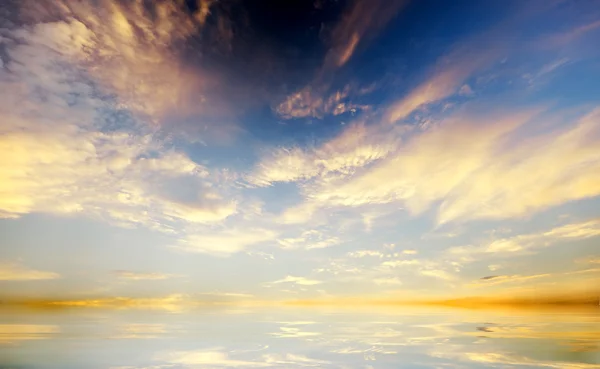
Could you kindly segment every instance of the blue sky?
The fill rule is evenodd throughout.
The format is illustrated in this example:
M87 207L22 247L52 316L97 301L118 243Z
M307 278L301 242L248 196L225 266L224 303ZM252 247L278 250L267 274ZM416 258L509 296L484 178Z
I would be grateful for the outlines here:
M3 4L0 20L0 224L0 285L6 297L68 299L124 297L176 300L214 299L254 301L348 297L399 298L516 295L594 287L599 275L600 197L600 52L596 46L600 31L600 9L596 1L370 1L214 2L206 0L145 4L141 2L49 0Z

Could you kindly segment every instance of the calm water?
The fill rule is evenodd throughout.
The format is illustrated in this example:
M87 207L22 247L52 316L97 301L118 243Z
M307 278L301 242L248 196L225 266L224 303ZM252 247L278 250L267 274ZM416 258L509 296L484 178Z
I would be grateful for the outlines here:
M569 312L539 312L444 310L407 310L397 311L379 310L343 311L307 309L202 311L183 313L125 311L105 311L92 309L66 312L3 312L0 316L0 369L47 368L118 368L122 369L201 368L391 368L600 368L600 310Z

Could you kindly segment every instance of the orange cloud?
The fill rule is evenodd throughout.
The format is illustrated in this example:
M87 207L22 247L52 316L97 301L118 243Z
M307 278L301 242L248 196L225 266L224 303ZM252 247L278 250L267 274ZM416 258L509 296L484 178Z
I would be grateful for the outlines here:
M326 43L330 46L325 56L323 64L312 81L303 88L289 96L274 109L284 119L312 117L321 118L326 115L339 115L349 111L368 110L370 106L352 103L350 98L368 93L370 89L355 89L348 85L343 89L331 92L331 80L335 70L346 64L357 51L361 43L371 38L393 18L397 13L409 1L403 0L371 0L368 5L361 1L352 1L340 20L329 33Z
M324 69L328 69L342 66L347 63L355 52L360 42L371 37L387 24L408 1L402 0L383 1L377 0L366 4L361 1L353 1L338 24L331 30L331 42L332 46L326 55Z

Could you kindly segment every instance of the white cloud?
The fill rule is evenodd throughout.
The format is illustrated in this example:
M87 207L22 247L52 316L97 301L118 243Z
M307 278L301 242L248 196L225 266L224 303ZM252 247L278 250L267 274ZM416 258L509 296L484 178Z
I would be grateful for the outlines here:
M423 269L419 271L421 275L431 277L438 278L443 280L450 281L456 279L456 277L452 274L444 270L436 269Z
M290 276L289 275L285 277L285 278L268 283L271 284L292 283L294 284L306 286L321 284L323 282L316 280L314 280L302 277Z
M177 38L192 21L180 19L174 23L172 17L182 16L170 5L156 5L162 9L151 25L146 13L135 7L125 9L109 1L105 3L111 16L110 25L100 22L89 4L67 1L80 20L75 20L71 14L64 14L64 21L41 23L7 32L3 42L10 58L7 67L0 70L0 151L14 154L0 158L0 217L17 218L27 213L80 214L105 220L124 227L142 226L171 233L182 224L220 222L237 211L236 201L224 198L221 187L217 186L215 173L165 144L156 132L156 126L147 125L136 118L160 113L142 109L139 101L152 102L156 91L171 91L154 80L146 91L140 83L148 79L134 77L139 96L125 96L115 83L131 83L121 73L129 57L136 59L135 71L141 72L149 61L139 56L159 53L173 37ZM140 47L139 40L130 39L132 24L136 25L150 44L144 46L144 54L134 52ZM103 60L119 60L119 56L124 57L110 69L110 79L102 73L109 72ZM152 109L163 110L161 106L153 102ZM157 76L172 76L162 70ZM59 13L65 11L65 7L54 9ZM108 84L98 83L99 76Z
M377 257L381 258L385 256L385 254L379 251L373 250L359 250L357 251L350 252L349 251L348 256L354 258L361 258L369 256L372 257Z
M204 253L219 256L225 256L242 251L250 246L275 240L277 233L269 230L261 229L235 229L231 230L211 231L201 234L190 234L185 238L179 240L178 244L172 247L185 252L191 252Z
M299 237L278 239L278 243L285 249L294 249L301 248L309 250L312 249L319 249L334 246L343 242L337 237L328 237L320 231L316 230L310 230L302 233Z
M277 182L286 182L305 181L315 178L326 181L332 178L348 175L359 169L388 155L395 146L393 139L381 132L375 131L370 127L357 123L344 130L339 136L314 149L286 148L278 149L265 157L259 163L247 177L249 182L258 186L267 186Z
M559 242L585 239L600 236L600 219L594 219L584 222L568 224L537 233L518 235L511 237L493 240L487 244L479 246L467 246L455 247L448 249L448 254L460 258L464 261L470 261L485 257L491 257L499 255L518 254L532 252L536 249L546 247ZM495 270L500 267L496 265L489 265L490 270Z
M484 116L459 114L410 137L398 150L370 166L355 170L355 174L326 181L315 181L304 187L307 202L287 211L294 215L303 214L297 221L309 220L319 207L352 207L399 202L413 215L420 214L440 202L436 218L439 224L476 219L500 219L520 217L570 201L600 195L600 151L595 148L599 145L597 132L600 126L600 110L596 110L581 118L574 124L537 134L522 134L524 130L533 130L539 123L535 118L538 111L525 111L499 116L489 113Z
M397 278L391 277L389 278L376 278L372 281L377 285L401 285L403 284L401 280Z

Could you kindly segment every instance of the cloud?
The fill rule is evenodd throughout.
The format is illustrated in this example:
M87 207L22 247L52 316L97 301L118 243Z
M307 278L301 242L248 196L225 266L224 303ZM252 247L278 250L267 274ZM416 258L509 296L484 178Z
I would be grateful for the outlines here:
M350 99L369 93L372 88L353 88L350 84L341 89L331 89L332 82L335 71L346 64L357 51L360 44L374 37L397 13L408 1L402 0L372 0L367 7L362 1L351 1L343 14L339 22L331 29L325 42L329 47L321 67L317 72L313 80L304 87L288 96L273 109L283 119L314 117L319 118L329 115L338 115L348 112L355 112L359 110L368 110L371 106L353 103Z
M530 275L526 276L520 275L509 275L493 276L485 277L478 281L470 284L469 283L468 287L486 287L509 283L513 284L522 283L537 279L543 278L547 278L552 276L552 274L544 273L546 274Z
M289 148L278 149L262 158L246 179L255 186L268 186L278 182L287 182L304 181L316 178L326 181L341 175L349 175L358 169L377 161L387 156L395 148L395 142L384 132L375 131L369 127L359 122L346 129L338 136L313 149Z
M600 264L600 257L590 257L578 260L576 260L580 263L581 263Z
M449 281L456 279L456 277L448 272L444 270L438 269L423 269L419 271L421 275L440 279L444 280Z
M307 286L321 284L322 282L317 280L313 280L302 277L297 277L288 275L283 279L274 281L269 283L270 284L292 283L299 285Z
M325 248L337 245L342 242L339 238L335 237L329 237L325 236L322 232L316 230L312 230L303 232L299 237L294 238L290 238L278 239L278 243L285 249L294 249L301 248L309 250L312 249L318 249Z
M534 119L538 112L526 110L497 116L488 113L485 117L470 113L460 113L409 137L396 151L364 169L355 168L354 174L325 181L314 181L313 186L305 186L307 203L298 207L316 211L315 207L356 206L400 202L412 215L419 215L435 204L440 203L436 216L438 224L476 219L501 219L521 217L565 202L597 196L600 192L600 153L597 149L600 110L595 110L582 117L575 123L537 134L530 133L539 123Z
M268 253L260 251L247 251L246 253L251 256L255 256L265 260L275 260L275 258L273 254Z
M419 259L409 259L401 260L395 259L397 260L389 260L382 263L377 270L380 272L388 273L392 272L396 273L395 270L398 269L415 270L418 274L422 276L440 279L446 281L452 281L457 279L456 275L446 270L451 266L456 271L458 271L456 264L448 263L442 263L433 260Z
M180 153L165 151L161 154L151 154L160 149L160 145L153 143L151 136L136 136L123 132L114 133L84 132L73 133L68 130L57 127L54 132L6 132L0 139L0 149L15 152L13 159L0 159L0 213L5 217L16 217L33 212L58 213L86 213L91 216L106 218L118 224L140 224L160 230L164 224L180 220L194 223L212 222L222 220L235 212L235 203L221 199L219 194L208 186L207 170ZM200 191L191 194L188 204L168 195L168 188L182 182L194 183Z
M234 253L241 252L250 246L275 240L277 234L273 231L262 229L234 229L230 230L224 230L217 232L210 232L202 234L190 234L185 238L179 240L178 244L174 245L173 248L184 252L203 253L219 256L228 256Z
M550 47L560 47L574 42L578 39L585 36L585 35L598 29L600 29L600 20L596 20L589 23L577 26L561 33L557 33L545 39L542 43Z
M103 88L117 94L120 101L133 111L145 115L158 122L168 113L188 114L202 105L204 109L210 109L211 104L203 104L196 99L192 100L190 95L204 93L210 79L206 76L199 77L196 71L186 70L173 50L173 45L195 34L204 25L211 1L198 1L198 11L194 14L189 13L181 2L162 2L145 5L141 2L119 2L112 0L94 3L71 0L44 1L42 6L28 7L24 4L29 16L39 21L33 28L30 36L24 38L40 41L40 46L45 46L59 38L62 46L77 47L77 59L70 60L84 67ZM49 13L58 16L63 21L43 22ZM64 53L64 49L54 48L57 52ZM44 34L37 38L32 34Z
M361 258L370 256L371 257L377 257L381 258L385 256L386 255L380 252L381 251L369 250L359 250L357 251L350 252L349 251L348 256L354 258Z
M359 43L371 38L390 21L407 2L403 0L396 0L388 1L376 0L367 5L361 1L353 1L350 5L338 24L332 29L330 37L331 47L326 55L323 70L328 71L332 69L340 67L347 63L356 51Z
M133 84L139 88L125 87L154 109L161 110L159 102L167 99L147 95L171 90L153 80L144 88L145 79L135 73L144 73L145 63L155 63L155 48L164 47L174 38L182 37L195 21L179 19L173 2L156 5L157 14L151 21L144 9L133 3L126 9L111 1L104 2L96 9L89 3L65 1L53 3L43 2L33 13L33 17L44 17L57 11L64 21L42 22L5 32L3 42L9 61L0 71L0 150L14 152L13 157L0 159L0 217L17 218L27 213L83 214L126 227L141 226L171 233L177 223L207 223L221 221L236 212L236 202L224 199L214 184L214 174L165 142L156 128L138 115L155 116L159 111L145 110L136 102L138 97L129 97L111 83ZM161 70L149 74L170 78L174 73ZM131 34L133 28L145 35L143 43ZM179 190L184 183L197 190L187 191L183 196Z
M546 247L559 242L580 240L600 236L600 219L594 219L584 222L568 224L537 233L526 234L505 238L496 239L485 245L479 246L463 246L451 248L447 251L449 255L458 256L464 261L471 261L480 257L511 254L516 254L528 252L532 252L536 249ZM499 266L490 264L490 270L496 270Z
M386 111L384 121L391 124L406 118L418 109L428 104L434 103L449 97L455 93L464 94L469 94L470 89L469 85L463 85L465 81L476 73L491 65L501 54L502 48L500 44L488 44L484 51L480 48L483 40L477 39L456 47L453 51L441 58L426 80L413 89L404 97L390 106Z
M360 110L364 111L370 109L370 106L352 103L350 100L351 94L353 97L363 95L359 90L353 89L348 85L342 89L329 93L315 89L314 87L309 85L297 92L289 96L275 108L275 112L281 117L285 119L313 117L318 119L328 115L337 116L349 112L355 113Z
M173 278L179 276L172 274L161 273L153 272L140 272L121 270L120 270L113 272L118 278L128 280L161 280Z
M474 93L471 87L467 84L465 84L458 90L459 95L464 96L472 96Z
M386 261L382 263L382 266L388 267L395 268L402 266L419 266L423 264L423 262L417 259L411 259L407 260L394 260Z
M27 267L17 263L0 263L0 281L21 281L44 280L50 280L62 278L59 274L54 272L42 271L31 269Z
M401 285L403 284L401 280L397 278L392 278L394 277L390 278L376 278L372 281L377 285Z

